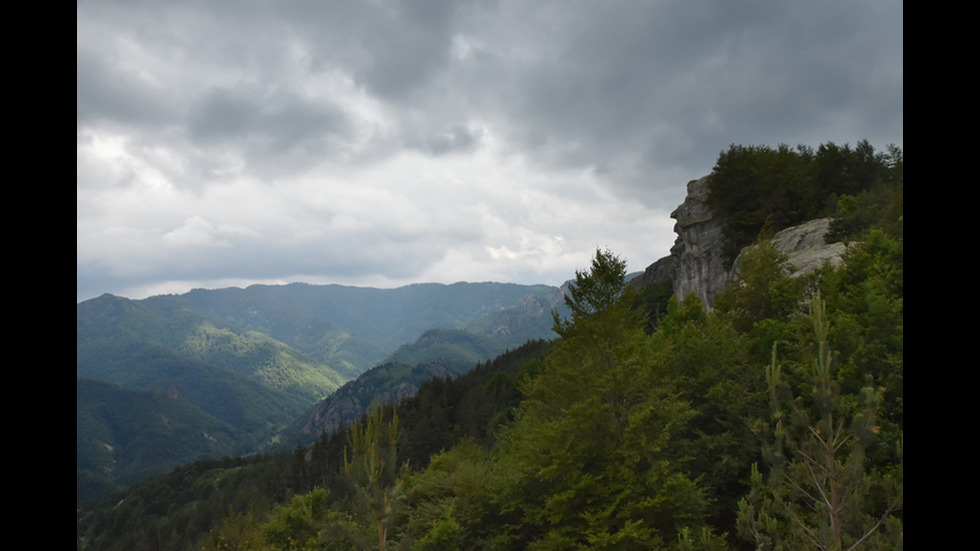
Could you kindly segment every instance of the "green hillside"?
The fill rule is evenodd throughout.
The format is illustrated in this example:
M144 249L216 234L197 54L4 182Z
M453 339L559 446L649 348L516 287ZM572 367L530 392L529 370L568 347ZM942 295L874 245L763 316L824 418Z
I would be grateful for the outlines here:
M128 390L109 383L80 378L76 382L76 412L77 434L76 447L78 500L82 502L116 484L125 485L202 458L239 455L255 449L257 442L244 431L221 420L184 401L153 392Z
M107 295L77 304L76 377L107 382L127 390L156 393L234 428L235 448L243 453L263 450L281 441L290 425L303 425L312 406L392 353L400 354L411 370L418 364L451 365L451 373L459 373L500 352L514 340L541 337L539 322L525 321L528 316L510 311L523 300L540 301L556 292L552 287L489 283L416 285L390 290L308 285L254 286L247 289L197 290L178 296L157 296L138 301ZM344 419L357 417L375 393L412 394L420 382L442 372L419 367L407 383L398 376L368 376L359 384L370 396ZM126 484L134 478L119 477L119 473L161 474L164 470L145 469L124 463L134 460L128 455L117 455L118 468L107 471L80 469L86 476L95 471L99 484ZM146 445L148 454L164 445L148 436L132 445ZM513 327L481 319L506 315ZM103 407L111 412L118 409L109 395ZM472 323L479 334L454 328ZM79 420L79 433L89 430L87 418ZM194 457L203 457L214 451L202 446ZM87 407L88 394L80 394L80 407ZM420 338L425 333L439 338ZM448 327L428 333L434 327Z
M155 391L184 400L260 439L267 437L314 401L332 392L346 380L343 376L283 344L261 334L236 328L216 319L207 317L178 302L159 296L139 302L107 295L78 305L76 372L78 376L110 382L129 389Z
M327 364L348 367L348 375L354 376L377 364L400 345L413 342L424 332L434 328L455 329L512 306L529 296L544 297L555 292L555 288L543 285L524 285L488 282L487 283L415 284L393 289L364 288L336 285L313 285L298 283L280 286L254 285L244 289L196 290L176 298L202 312L206 312L243 328L257 331L296 348Z

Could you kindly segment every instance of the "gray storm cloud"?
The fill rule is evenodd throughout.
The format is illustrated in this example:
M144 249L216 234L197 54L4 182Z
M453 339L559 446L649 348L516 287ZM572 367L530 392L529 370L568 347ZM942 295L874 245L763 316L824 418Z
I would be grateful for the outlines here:
M631 269L640 269L665 253L674 239L668 214L683 198L686 181L709 173L718 153L732 144L787 144L853 143L866 138L879 149L903 139L903 12L901 1L797 3L645 1L311 2L121 2L90 0L77 3L77 296L82 299L108 292L135 296L164 289L298 279L390 286L415 281L496 280L559 283L587 264L597 245L627 256Z

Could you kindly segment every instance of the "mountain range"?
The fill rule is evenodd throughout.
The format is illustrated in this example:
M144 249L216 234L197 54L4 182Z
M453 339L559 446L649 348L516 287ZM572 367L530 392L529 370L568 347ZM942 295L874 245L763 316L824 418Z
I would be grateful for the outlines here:
M531 339L552 338L552 311L564 308L561 288L544 285L489 283L418 284L392 289L300 284L205 290L133 300L108 294L77 304L77 469L79 494L109 485L124 485L200 458L255 453L314 439L323 431L359 417L374 396L395 400L413 394L420 383L435 376L457 375Z

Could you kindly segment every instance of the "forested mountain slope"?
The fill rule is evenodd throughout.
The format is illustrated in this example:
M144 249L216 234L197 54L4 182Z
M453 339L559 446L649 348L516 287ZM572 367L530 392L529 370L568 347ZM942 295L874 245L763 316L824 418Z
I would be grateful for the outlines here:
M180 296L157 296L138 301L107 295L77 304L76 377L111 383L127 390L149 392L198 410L198 415L228 424L235 441L222 448L176 446L157 461L141 461L141 466L129 465L133 458L167 446L150 432L128 446L147 446L137 453L79 454L79 477L109 485L133 481L133 473L158 474L206 454L255 452L279 442L279 433L308 414L313 405L405 344L414 343L404 360L416 363L449 362L455 374L499 353L515 342L546 336L551 328L530 318L551 315L538 303L552 301L561 293L553 287L487 283L462 283L451 285L426 284L388 290L313 285L255 286L246 289L196 290ZM93 438L106 432L101 418L78 416L77 427L79 448L122 449L110 439ZM88 404L92 395L79 386L79 406L83 409L99 406L114 416L122 406L120 394L101 395L105 403ZM449 332L458 336L454 343L441 339L419 339L425 331ZM412 381L412 390L438 372L422 370ZM360 415L370 399L349 415L345 420ZM370 387L369 393L387 392L383 387ZM101 458L102 463L83 461L81 457ZM454 328L468 324L470 331ZM536 312L527 304L538 304Z
M461 283L447 285L430 283L410 285L393 289L362 288L336 285L311 285L298 283L281 286L254 285L244 289L194 290L180 298L200 310L217 315L244 328L257 331L290 345L329 365L347 369L346 374L351 378L377 364L400 345L413 342L425 331L436 328L455 329L517 304L528 296L541 297L554 293L555 287L501 283Z
M861 186L834 191L834 202L821 193L817 214L833 218L829 239L847 244L840 263L799 274L768 239L783 225L763 221L796 216L779 210L799 203L774 201L761 211L753 198L729 202L725 212L755 224L768 212L733 267L736 278L714 295L711 309L694 294L663 297L664 284L640 289L625 285L625 263L610 251L597 251L590 268L577 272L565 298L566 313L553 320L556 339L528 343L455 378L435 377L398 404L374 408L360 420L287 453L195 463L125 489L78 513L78 549L129 549L154 546L176 549L624 549L901 549L904 536L904 226L901 153L892 147L886 155L823 145L813 156L805 149L737 148L739 171L761 175L790 163L804 170L781 191L778 177L767 181L765 191L777 199L832 176L850 184L866 162L883 169ZM720 162L711 176L723 183L728 165Z
M98 495L108 480L124 485L170 470L177 466L208 457L235 456L250 453L259 445L248 433L184 401L174 400L161 393L130 390L105 382L79 378L76 382L76 406L77 436L76 445L77 491L80 502L90 495Z

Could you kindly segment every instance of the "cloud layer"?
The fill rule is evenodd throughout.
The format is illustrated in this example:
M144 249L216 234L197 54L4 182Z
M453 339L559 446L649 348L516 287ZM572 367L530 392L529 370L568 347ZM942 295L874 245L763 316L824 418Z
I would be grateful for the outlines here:
M257 282L303 281L388 286L420 281L508 281L558 284L586 266L597 247L613 249L637 271L666 253L674 239L669 212L683 200L686 181L708 174L719 152L733 144L853 143L864 138L880 149L903 140L903 12L898 0L801 2L711 1L380 1L346 2L294 1L125 2L81 0L77 5L77 299L109 292L131 297Z

